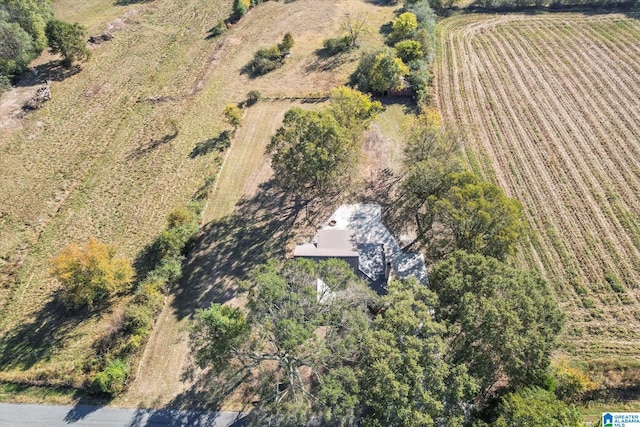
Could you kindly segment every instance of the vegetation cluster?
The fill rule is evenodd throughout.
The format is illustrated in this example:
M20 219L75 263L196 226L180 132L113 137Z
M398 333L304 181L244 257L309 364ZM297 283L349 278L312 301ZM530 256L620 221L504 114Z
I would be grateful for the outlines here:
M283 38L282 42L269 47L259 49L255 54L253 59L247 65L247 69L252 76L260 76L272 71L283 65L286 58L289 55L294 43L293 37L291 33L286 33Z
M386 42L389 47L381 51L364 54L357 68L352 77L352 81L360 90L378 95L383 95L401 91L409 91L420 108L425 108L430 102L429 87L432 78L431 73L431 67L433 60L433 42L435 34L435 23L436 17L427 0L406 0L401 13L391 24L391 30L386 38Z
M432 109L416 117L408 132L404 172L397 187L395 208L404 225L420 231L412 245L426 251L434 264L428 287L414 280L390 282L387 294L379 298L359 280L345 263L335 260L317 263L303 259L259 266L242 286L248 301L245 309L216 304L197 313L191 335L194 355L201 368L211 368L220 387L214 394L222 398L239 388L254 401L253 422L260 424L301 425L313 420L332 425L513 425L522 420L530 398L541 399L530 419L536 423L551 421L567 426L581 426L581 418L562 389L572 388L574 398L588 389L575 370L555 369L549 361L565 319L546 282L537 273L521 271L507 264L526 228L520 204L489 183L464 170L459 163L459 137L444 130ZM328 111L311 112L295 109L288 112L283 126L272 139L271 155L278 182L286 192L308 196L311 190L329 188L338 165L322 161L324 153L336 152L336 147L318 147L319 141L335 141L350 128L352 133L339 147L347 147L365 128L372 115L370 98L350 88L334 90ZM322 190L317 197L326 197L328 190ZM325 285L317 287L318 277Z
M52 53L61 54L63 58L63 65L67 67L71 65L73 61L84 61L91 55L85 43L86 30L77 23L71 24L54 19L49 0L7 0L0 3L0 92L9 87L12 79L27 70L30 62L49 45Z
M371 100L370 96L348 87L344 86L332 90L329 109L319 111L309 111L298 108L291 108L285 115L282 127L277 130L266 150L272 159L272 167L275 173L275 183L294 197L296 204L300 207L319 195L327 196L338 191L355 171L362 151L362 133L371 121L382 108L381 102Z
M194 202L186 208L178 208L169 214L167 227L148 250L148 259L145 264L146 269L139 269L137 275L142 278L132 290L131 286L134 272L130 262L120 259L114 259L114 248L94 240L82 247L72 243L53 259L52 273L61 284L61 299L73 316L82 310L103 310L115 296L133 292L124 312L119 327L96 344L96 355L85 367L90 378L89 391L115 396L125 389L130 375L132 362L149 337L155 319L163 307L165 295L181 277L183 260L199 229L200 206Z

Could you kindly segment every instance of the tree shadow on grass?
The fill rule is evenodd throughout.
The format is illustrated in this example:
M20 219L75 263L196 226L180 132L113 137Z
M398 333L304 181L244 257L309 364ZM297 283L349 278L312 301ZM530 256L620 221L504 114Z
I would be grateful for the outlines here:
M15 327L6 334L0 337L0 371L16 369L27 370L40 362L49 360L52 355L62 350L65 344L71 339L79 324L91 316L90 312L71 313L67 312L58 298L53 298L36 314L34 319L20 324Z
M227 130L221 132L217 137L209 139L200 143L195 146L189 155L190 158L194 158L205 155L213 151L217 151L221 152L228 148L231 142L231 131Z
M357 57L352 49L339 53L331 53L328 49L324 48L315 51L316 59L305 67L305 71L308 72L330 71L340 66L355 61Z
M254 390L245 385L253 374L240 370L238 371L231 370L218 374L209 369L200 373L197 379L190 388L174 397L167 405L168 408L183 410L220 411L224 402L227 401L230 395L234 396L234 404L236 412L245 415L251 411L251 402L255 397Z
M35 67L16 78L13 86L20 87L25 87L38 86L44 83L48 80L55 81L62 81L79 73L82 69L80 65L76 64L68 68L65 68L60 61L51 61L47 63L39 65Z
M297 214L286 194L274 188L270 181L261 185L256 195L249 199L243 199L238 202L234 213L209 223L204 226L194 247L183 266L183 277L179 287L175 292L176 315L181 319L194 313L195 309L207 307L212 303L225 303L236 296L236 284L247 277L247 273L256 266L270 259L283 257Z

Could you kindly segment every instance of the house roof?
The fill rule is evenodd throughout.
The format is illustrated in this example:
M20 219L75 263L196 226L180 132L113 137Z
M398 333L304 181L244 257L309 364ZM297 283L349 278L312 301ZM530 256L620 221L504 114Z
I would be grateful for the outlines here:
M320 229L317 233L314 243L297 245L294 251L294 257L358 257L358 252L353 231L349 230L331 230Z
M359 262L361 271L375 282L378 272L386 272L385 258L391 265L392 274L401 280L412 276L416 277L421 283L428 284L428 278L423 256L420 254L404 253L395 238L382 222L382 215L381 206L377 204L350 204L340 206L334 213L321 231L328 230L353 230L360 255ZM381 249L372 249L376 247Z
M383 293L386 283L387 264L389 264L391 274L400 279L405 279L412 276L417 278L422 284L428 284L428 278L422 254L404 253L395 238L382 222L382 214L380 205L374 204L352 204L340 206L322 228L317 231L314 243L297 245L294 252L295 257L335 257L343 258L358 257L357 267L362 275L366 276L377 292Z

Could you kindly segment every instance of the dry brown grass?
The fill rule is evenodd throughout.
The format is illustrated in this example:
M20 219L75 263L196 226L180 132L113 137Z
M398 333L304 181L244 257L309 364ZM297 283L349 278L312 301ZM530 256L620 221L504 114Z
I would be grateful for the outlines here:
M441 56L437 66L437 99L445 120L456 122L467 132L469 162L475 169L496 181L510 195L522 200L533 231L517 260L524 266L541 271L553 286L558 300L567 313L568 322L561 339L564 350L577 358L593 361L598 359L637 358L640 333L640 161L640 24L636 18L619 15L546 14L531 16L512 15L474 15L455 17L443 22L440 33Z

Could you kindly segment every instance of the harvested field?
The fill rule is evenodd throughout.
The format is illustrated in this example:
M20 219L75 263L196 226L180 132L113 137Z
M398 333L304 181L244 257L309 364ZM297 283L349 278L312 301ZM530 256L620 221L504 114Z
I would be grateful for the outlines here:
M518 260L523 266L540 271L551 283L569 321L561 339L565 351L584 361L637 359L640 340L640 101L640 22L635 15L607 14L563 14L530 15L464 15L445 20L440 27L439 39L441 54L436 66L437 100L445 120L458 124L467 134L466 153L470 166L505 189L506 193L523 202L532 230L530 237L522 246Z

